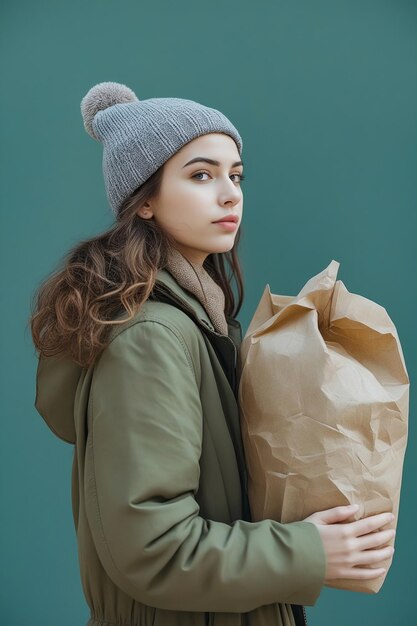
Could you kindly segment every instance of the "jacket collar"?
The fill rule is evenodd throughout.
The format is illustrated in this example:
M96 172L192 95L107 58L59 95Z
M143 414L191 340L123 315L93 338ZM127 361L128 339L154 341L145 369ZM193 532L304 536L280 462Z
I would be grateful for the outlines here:
M190 312L197 323L204 326L204 329L209 331L218 337L222 336L215 330L208 314L198 299L192 294L182 287L167 269L162 268L157 271L156 281L155 298L161 289L163 294L176 303L185 308ZM226 320L228 325L229 336L238 347L242 339L241 324L234 318L226 316Z
M156 281L160 285L162 285L164 293L168 291L168 294L173 296L181 301L184 305L192 310L195 318L199 321L204 323L211 330L215 330L208 315L203 306L195 296L181 286L168 270L164 269L159 269L157 274Z

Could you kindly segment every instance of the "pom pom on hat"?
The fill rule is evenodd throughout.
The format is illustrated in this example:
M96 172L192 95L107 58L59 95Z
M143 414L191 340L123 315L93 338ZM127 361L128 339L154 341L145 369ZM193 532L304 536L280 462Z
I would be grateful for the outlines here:
M95 135L92 125L93 120L98 111L106 109L116 104L132 102L139 100L135 94L130 88L123 84L115 82L103 82L97 84L90 89L81 101L81 113L83 118L84 126L89 135L95 139L99 140Z

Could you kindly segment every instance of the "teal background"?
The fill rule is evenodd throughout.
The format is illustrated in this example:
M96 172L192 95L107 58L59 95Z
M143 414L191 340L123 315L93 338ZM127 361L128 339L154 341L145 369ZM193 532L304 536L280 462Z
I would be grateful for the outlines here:
M1 44L2 94L0 99L1 139L2 370L1 503L1 623L5 626L72 626L86 623L89 613L81 590L70 498L72 447L54 437L34 408L36 357L27 324L31 294L71 246L109 226L112 220L101 175L101 147L84 132L78 103L92 85L108 79L128 84L141 98L174 96L194 99L225 112L242 134L246 178L241 256L246 285L246 301L238 317L245 332L267 282L274 293L296 295L306 281L335 259L341 263L338 276L349 290L383 304L398 329L412 385L416 369L416 349L417 35L417 2L408 0L316 0L173 2L158 0L147 2L97 0L36 2L3 0L1 11ZM416 476L415 399L411 386L409 442L406 455L394 561L379 595L369 595L324 588L316 606L307 608L309 626L349 626L353 623L386 626L413 623L416 557Z

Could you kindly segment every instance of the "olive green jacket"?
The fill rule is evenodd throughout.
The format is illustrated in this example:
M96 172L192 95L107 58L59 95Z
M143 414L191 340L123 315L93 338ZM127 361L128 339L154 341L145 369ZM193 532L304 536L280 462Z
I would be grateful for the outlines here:
M244 626L295 626L292 605L314 605L324 584L325 556L318 529L311 522L280 523L270 519L251 523L246 490L246 472L239 423L236 371L237 351L242 337L239 321L228 318L229 337L216 332L198 299L181 287L167 270L159 271L153 296L145 302L133 320L114 327L110 342L90 368L81 368L69 359L57 357L39 359L35 407L58 437L75 445L72 476L72 502L82 586L92 614L87 626Z

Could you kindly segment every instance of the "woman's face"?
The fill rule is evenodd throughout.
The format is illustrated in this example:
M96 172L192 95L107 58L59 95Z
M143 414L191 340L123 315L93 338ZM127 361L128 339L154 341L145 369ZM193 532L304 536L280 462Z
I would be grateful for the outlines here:
M243 167L237 147L232 137L221 133L209 133L193 140L184 146L164 164L160 192L157 197L145 203L137 212L142 218L153 219L167 232L172 235L180 252L193 263L202 264L209 254L229 251L232 247L241 221L243 208L243 195L240 182ZM213 223L231 214L237 216L238 221L233 229ZM199 161L190 163L194 158ZM216 164L204 160L216 161Z

